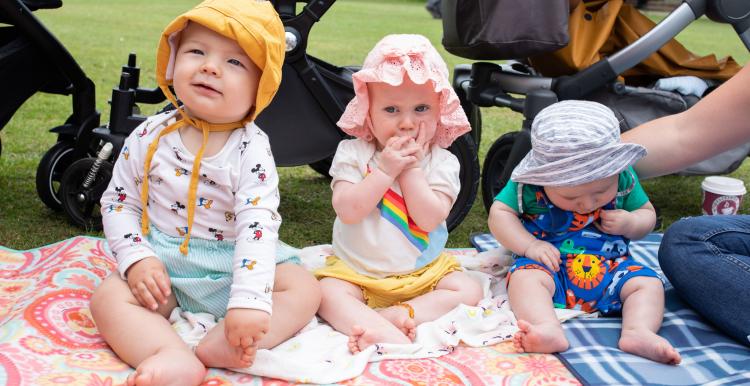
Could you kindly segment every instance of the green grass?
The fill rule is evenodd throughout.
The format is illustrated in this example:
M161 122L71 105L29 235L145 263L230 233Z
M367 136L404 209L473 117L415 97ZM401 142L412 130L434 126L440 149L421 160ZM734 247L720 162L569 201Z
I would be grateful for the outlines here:
M97 107L106 123L109 111L107 103L111 89L118 81L120 68L130 52L136 52L142 72L141 86L153 86L155 46L162 28L175 16L198 2L187 0L156 1L148 0L66 0L60 9L39 11L35 13L69 50L97 87ZM37 197L34 180L39 160L57 139L47 130L64 122L71 110L71 98L38 93L26 102L0 134L3 144L3 152L0 158L0 244L15 249L28 249L80 234L81 230L69 225L64 215L47 209ZM424 10L422 1L370 0L339 0L313 30L309 52L337 65L360 64L373 44L387 33L419 33L428 37L444 55L449 67L470 61L445 53L440 44L442 25ZM331 208L329 183L307 166L280 169L282 202L280 212L285 217L280 237L293 245L302 246L329 242L334 213ZM645 188L661 211L665 226L683 216L699 214L701 177L683 177L669 176L644 182ZM718 56L732 55L741 63L746 63L750 56L729 26L713 23L703 18L692 25L677 38L697 54L714 53ZM504 133L520 129L520 116L504 108L482 109L484 125L480 154L480 163L494 140ZM450 237L449 246L468 246L467 237L471 232L486 231L486 215L479 196L469 215ZM748 181L750 169L747 162L731 176ZM157 106L144 105L144 113L152 113ZM742 210L747 213L747 203Z

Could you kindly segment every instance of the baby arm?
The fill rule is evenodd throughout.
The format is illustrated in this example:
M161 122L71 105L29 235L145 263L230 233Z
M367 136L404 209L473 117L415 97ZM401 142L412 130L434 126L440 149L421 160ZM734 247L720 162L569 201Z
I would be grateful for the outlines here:
M518 216L517 212L507 205L499 201L495 201L491 207L488 223L491 232L499 243L510 250L517 255L526 257L543 264L555 272L559 271L561 262L560 251L550 243L536 238L524 228Z
M228 342L233 346L245 349L256 344L268 332L272 305L272 290L274 283L276 246L281 218L277 211L279 203L278 177L267 136L261 132L254 132L251 136L242 158L237 191L234 197L235 231L236 236L233 263L233 277L225 322L224 332ZM265 170L262 174L253 173L259 169Z
M348 224L358 223L374 209L383 197L385 193L392 184L394 179L379 168L366 176L363 180L358 183L354 183L347 181L339 181L334 184L332 196L332 205L336 214L343 223Z
M101 199L101 210L105 237L116 259L121 278L127 281L128 287L142 306L154 310L158 309L158 303L166 304L167 300L171 293L171 284L165 266L155 255L149 243L141 233L140 221L142 213L142 207L140 199L140 185L135 181L143 181L143 155L155 132L148 127L150 121L146 121L134 130L126 140L114 168L112 178Z
M408 141L405 146L405 151L415 157L414 161L404 169L398 177L398 181L410 216L419 227L430 232L447 219L455 199L445 192L438 189L430 183L440 185L444 189L450 185L455 185L457 189L461 187L458 178L460 167L457 159L450 153L446 152L449 157L445 157L436 150L432 155L435 162L435 156L439 158L436 166L443 170L432 170L431 174L443 177L429 179L421 167L422 161L430 152L431 144L426 138L424 122L421 122L416 140ZM445 180L454 182L446 184Z
M603 232L614 235L621 235L629 239L634 240L640 239L653 230L656 220L655 210L652 204L647 201L644 205L633 211L628 211L623 209L607 210L602 210L600 216L600 222L594 224Z
M420 228L429 232L433 230L447 218L452 206L452 201L450 197L444 193L432 189L429 185L422 169L418 167L414 167L403 171L398 178L399 184L407 207L409 211L409 215Z
M382 152L377 168L358 181L344 180L336 181L333 186L332 206L340 220L347 224L358 223L376 207L397 176L401 173L404 168L413 162L415 158L405 146L411 138L405 137L391 137ZM339 146L332 168L349 175L358 175L357 166L349 153L357 149L352 142L342 142Z

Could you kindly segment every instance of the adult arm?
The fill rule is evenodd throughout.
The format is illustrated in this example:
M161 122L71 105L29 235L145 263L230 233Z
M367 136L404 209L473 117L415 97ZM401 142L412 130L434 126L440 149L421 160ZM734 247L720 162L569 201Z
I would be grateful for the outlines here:
M635 168L640 177L647 178L672 173L746 142L750 140L750 67L746 66L734 76L685 112L660 118L646 123L622 134L622 141L638 143L646 147L648 155L636 164Z

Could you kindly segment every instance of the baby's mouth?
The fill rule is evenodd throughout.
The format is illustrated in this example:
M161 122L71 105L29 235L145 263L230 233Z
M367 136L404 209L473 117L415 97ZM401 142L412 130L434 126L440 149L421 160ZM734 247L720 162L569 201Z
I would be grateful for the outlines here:
M192 85L200 89L202 89L207 91L216 93L221 94L221 92L207 84L203 83L196 83Z

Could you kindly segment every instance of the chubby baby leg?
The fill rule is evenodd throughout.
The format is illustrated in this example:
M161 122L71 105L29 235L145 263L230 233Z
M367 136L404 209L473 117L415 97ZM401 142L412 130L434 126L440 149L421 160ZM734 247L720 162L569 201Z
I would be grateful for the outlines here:
M93 294L90 304L92 315L99 330L105 340L123 361L137 368L128 378L127 385L200 385L205 375L205 367L172 328L166 317L177 304L173 294L165 305L161 305L157 311L151 311L141 306L131 292L127 284L115 273L103 281Z
M329 323L338 331L350 336L349 347L352 352L356 353L375 343L391 343L408 344L412 341L400 330L377 312L365 304L361 288L355 285L340 279L327 277L320 281L322 296L319 315Z
M537 269L519 269L512 273L508 288L508 294L512 309L518 322L519 331L514 336L514 346L518 352L527 352L550 353L565 351L568 347L568 343L563 330L555 314L552 299L555 289L555 285L551 276L545 271Z
M434 290L419 296L407 302L414 308L414 314L415 324L418 325L422 323L434 320L446 314L460 304L465 304L471 306L476 306L483 296L481 285L467 274L461 271L456 271L450 273L441 279L434 288Z
M224 330L224 320L220 321L201 341L196 350L196 354L206 367L231 368L242 368L252 365L258 348L271 348L290 338L310 321L317 311L320 303L320 291L318 282L310 273L300 266L293 264L280 264L276 269L273 292L273 310L270 323L270 329L259 342L247 347L236 347L231 345L227 339Z
M311 273L299 265L288 263L277 265L273 290L273 306L269 332L258 342L258 348L272 348L290 338L310 322L317 312L321 302L321 293L320 284Z
M623 304L622 314L623 318L621 337L618 343L619 347L624 351L662 363L675 365L680 363L681 359L680 355L668 341L656 334L660 327L663 318L664 302L664 289L660 280L653 277L640 276L629 279L623 286L620 294Z

